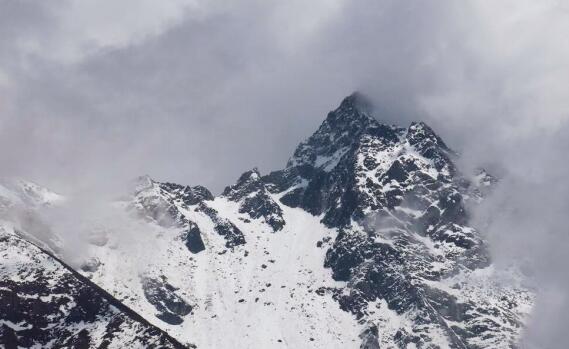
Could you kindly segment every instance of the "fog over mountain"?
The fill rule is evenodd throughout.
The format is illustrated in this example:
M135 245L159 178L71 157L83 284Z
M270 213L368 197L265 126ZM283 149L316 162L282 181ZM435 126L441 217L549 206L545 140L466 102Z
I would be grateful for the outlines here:
M100 204L116 197L139 175L147 174L157 180L209 187L216 195L244 171L257 166L263 174L283 167L299 142L312 134L328 111L355 90L367 96L379 121L406 127L413 121L425 121L461 156L458 165L466 174L483 167L500 179L496 187L480 207L475 208L474 224L489 237L493 260L503 268L514 262L523 264L529 285L537 287L536 304L522 348L563 348L569 321L568 227L566 222L569 209L569 166L566 153L569 149L569 4L559 0L508 0L496 2L460 1L376 1L318 0L308 3L298 0L279 3L252 0L232 1L179 0L164 2L122 0L118 1L0 1L0 176L30 179L78 201L72 212L51 212L63 235L75 236L70 226L95 212L106 213Z

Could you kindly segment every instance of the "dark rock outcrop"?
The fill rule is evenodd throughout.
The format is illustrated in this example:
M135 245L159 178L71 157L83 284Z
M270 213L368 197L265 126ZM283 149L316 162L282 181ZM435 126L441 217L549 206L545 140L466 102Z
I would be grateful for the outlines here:
M0 253L3 260L10 260L14 263L0 265L0 343L6 348L24 347L83 348L118 346L136 346L150 348L185 348L180 343L149 323L110 295L45 251L14 235L4 233L0 238Z
M176 294L177 289L170 284L168 282L165 277L155 278L147 277L143 277L141 281L143 286L144 294L149 303L153 305L158 312L157 317L168 324L175 325L181 324L184 321L182 317L188 314L192 311L192 306L187 303L186 301Z
M242 174L234 186L226 187L222 195L232 201L240 203L239 212L248 214L251 219L261 219L272 228L273 232L281 230L284 226L285 222L282 216L282 210L278 204L271 198L270 194L261 178L261 176L256 168Z

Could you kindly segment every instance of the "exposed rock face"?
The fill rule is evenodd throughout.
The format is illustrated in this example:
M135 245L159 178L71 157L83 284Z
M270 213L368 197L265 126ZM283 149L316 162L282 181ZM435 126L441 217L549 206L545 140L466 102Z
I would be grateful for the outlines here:
M222 195L235 202L239 202L239 212L248 214L251 219L261 219L272 228L274 232L281 230L285 224L282 214L282 210L276 202L271 197L257 169L246 172L240 177L235 185L226 188Z
M188 250L195 254L196 254L206 249L203 241L201 237L201 232L198 226L194 224L191 224L189 229L185 238L185 243Z
M373 326L372 326L360 333L360 337L362 340L362 342L360 346L360 349L380 349L378 342L378 331L377 327Z
M186 207L204 202L213 199L213 195L204 186L196 186L192 187L169 183L163 183L157 182L148 177L139 177L138 184L135 193L135 199L131 206L136 210L144 217L150 219L163 226L171 226L176 225L183 226L187 225L187 220L176 207Z
M239 245L245 244L245 239L244 235L240 229L233 223L228 219L222 217L217 210L208 206L204 204L200 204L196 210L203 213L209 217L214 225L214 229L216 233L224 237L226 241L225 246L231 249Z
M143 277L142 283L145 296L150 303L155 307L158 312L157 317L167 323L174 325L182 323L183 321L182 317L189 314L193 308L175 293L177 289L168 283L166 278L163 277L159 278Z
M202 186L193 186L195 187L184 186L172 183L160 183L161 188L179 198L184 204L189 205L194 205L200 202L213 200L214 198L210 191L206 188Z
M151 348L184 348L181 344L123 305L104 291L42 250L17 236L4 230L0 236L0 254L3 262L0 266L0 342L6 349L39 347L46 348L140 347Z
M160 225L166 227L178 226L187 232L184 238L186 245L193 253L197 253L206 248L203 244L199 227L187 217L187 210L198 210L206 214L211 220L215 226L215 231L226 239L226 246L230 248L245 243L243 233L232 223L228 220L219 216L216 210L208 206L207 202L213 199L212 195L205 187L199 186L191 187L168 183L160 183L144 177L135 194L135 199L131 205L141 216L151 220Z
M403 203L419 210L432 201L424 196L454 180L454 165L451 160L452 153L440 139L424 123L412 124L408 130L382 124L357 106L363 103L357 95L352 95L344 100L338 109L330 113L318 131L298 147L285 170L275 172L264 178L275 192L288 192L280 201L290 206L301 207L316 215L324 214L323 222L332 227L339 227L349 225L353 219L360 221L371 212L389 211Z

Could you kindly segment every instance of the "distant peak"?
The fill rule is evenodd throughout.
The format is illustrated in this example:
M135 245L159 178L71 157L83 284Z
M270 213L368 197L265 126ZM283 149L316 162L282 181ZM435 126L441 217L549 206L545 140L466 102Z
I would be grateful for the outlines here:
M351 94L343 99L338 109L351 109L359 112L365 114L370 115L373 109L373 105L368 97L364 94L358 91L356 91Z

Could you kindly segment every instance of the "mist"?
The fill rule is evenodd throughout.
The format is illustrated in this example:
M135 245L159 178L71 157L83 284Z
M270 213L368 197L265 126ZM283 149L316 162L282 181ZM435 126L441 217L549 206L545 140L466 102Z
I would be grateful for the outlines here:
M475 215L478 224L484 226L493 247L493 255L499 266L523 261L529 281L538 287L538 301L524 343L528 348L562 348L569 321L569 277L567 273L569 172L566 153L569 147L569 5L561 1L504 0L499 2L453 1L329 1L273 3L251 0L235 2L176 1L165 3L130 1L98 2L0 1L0 175L31 179L71 197L92 198L95 203L124 193L127 182L140 175L192 185L202 184L216 192L235 181L239 174L257 165L263 173L283 167L297 144L310 135L342 98L357 89L372 98L380 120L406 127L413 120L427 121L461 156L464 172L483 166L500 176L500 185Z

